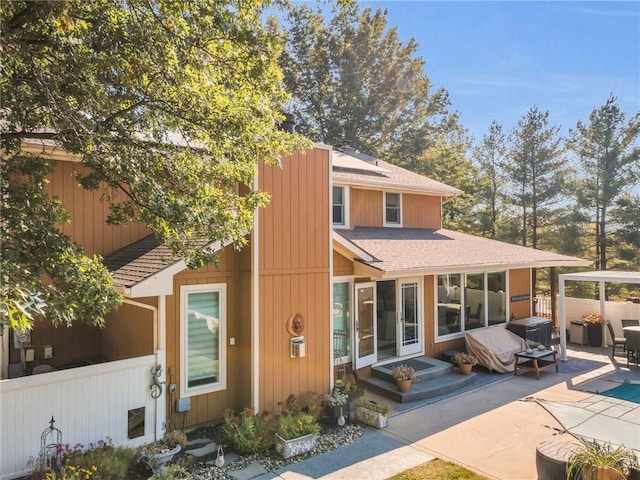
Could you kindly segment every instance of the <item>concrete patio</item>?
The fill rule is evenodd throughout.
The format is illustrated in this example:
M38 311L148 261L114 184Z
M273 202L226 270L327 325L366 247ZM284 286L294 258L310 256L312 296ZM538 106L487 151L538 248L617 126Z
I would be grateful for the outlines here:
M627 367L624 357L617 357L612 361L609 356L611 349L569 344L568 361L560 363L559 374L552 370L543 372L537 381L534 371L517 375L505 374L496 382L427 405L416 403L412 408L396 414L390 420L390 426L383 431L367 432L363 438L348 446L258 477L262 480L277 478L290 479L354 479L381 480L436 457L463 465L492 479L509 480L537 480L536 461L536 448L541 442L550 441L577 442L539 402L580 402L624 382L640 383L640 367ZM640 425L640 403L631 416L636 416Z

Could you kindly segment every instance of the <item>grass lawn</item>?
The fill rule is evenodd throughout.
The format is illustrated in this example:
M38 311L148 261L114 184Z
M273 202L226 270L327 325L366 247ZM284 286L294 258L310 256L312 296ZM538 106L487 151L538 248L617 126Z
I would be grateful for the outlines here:
M456 464L438 459L428 462L391 477L386 480L489 480L485 476L478 474Z

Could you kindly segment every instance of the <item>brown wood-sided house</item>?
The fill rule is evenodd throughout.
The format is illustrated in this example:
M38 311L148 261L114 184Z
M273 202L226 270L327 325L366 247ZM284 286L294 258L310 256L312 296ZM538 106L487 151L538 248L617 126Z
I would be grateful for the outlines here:
M320 146L282 158L281 167L260 166L256 185L271 195L269 206L258 211L248 247L238 250L231 245L216 245L220 264L191 272L141 225L110 226L105 223L107 208L98 193L84 191L74 182L74 171L84 168L78 161L53 149L48 150L56 165L49 191L60 198L73 217L64 230L90 254L101 254L114 276L114 284L127 297L123 306L108 316L104 330L80 325L68 328L37 324L30 338L31 361L25 361L25 349L15 345L11 335L5 335L2 347L1 416L0 478L13 478L28 457L38 453L40 434L53 414L68 443L95 441L108 436L116 443L147 441L162 435L163 429L185 428L221 419L227 409L273 410L291 394L328 392L334 380L336 362L352 365L362 377L375 364L422 355L437 357L445 350L462 347L466 330L505 326L511 314L518 318L532 315L531 268L587 265L580 259L480 238L442 228L442 204L463 193L452 187L343 147ZM41 364L52 370L45 375L31 375ZM30 412L27 424L21 418L21 408Z

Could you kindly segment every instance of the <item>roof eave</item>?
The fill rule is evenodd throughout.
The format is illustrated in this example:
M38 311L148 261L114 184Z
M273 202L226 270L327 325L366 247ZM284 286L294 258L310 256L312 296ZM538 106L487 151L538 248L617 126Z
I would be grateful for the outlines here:
M376 189L383 188L387 190L399 190L403 193L422 194L422 195L426 194L445 197L452 198L462 195L464 192L457 189L445 190L441 190L422 188L411 187L401 183L380 181L371 181L334 179L333 184L335 185L357 187L375 188Z
M584 260L569 261L563 260L555 261L541 261L517 263L484 264L468 265L458 265L412 268L388 270L384 270L376 266L372 263L362 263L369 268L371 272L376 272L380 278L387 279L403 277L425 276L432 275L458 273L462 272L511 270L525 268L575 267L583 267L590 266L592 262Z

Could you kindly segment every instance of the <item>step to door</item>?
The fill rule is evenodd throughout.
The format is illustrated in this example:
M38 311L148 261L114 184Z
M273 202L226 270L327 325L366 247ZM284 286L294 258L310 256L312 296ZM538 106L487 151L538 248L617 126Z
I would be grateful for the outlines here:
M474 381L476 374L463 375L453 368L452 364L428 357L418 357L381 366L372 367L370 377L360 378L359 383L362 388L374 392L399 403L405 403L432 398L447 394L463 388ZM407 393L398 391L391 373L394 365L405 364L415 369L416 377Z

